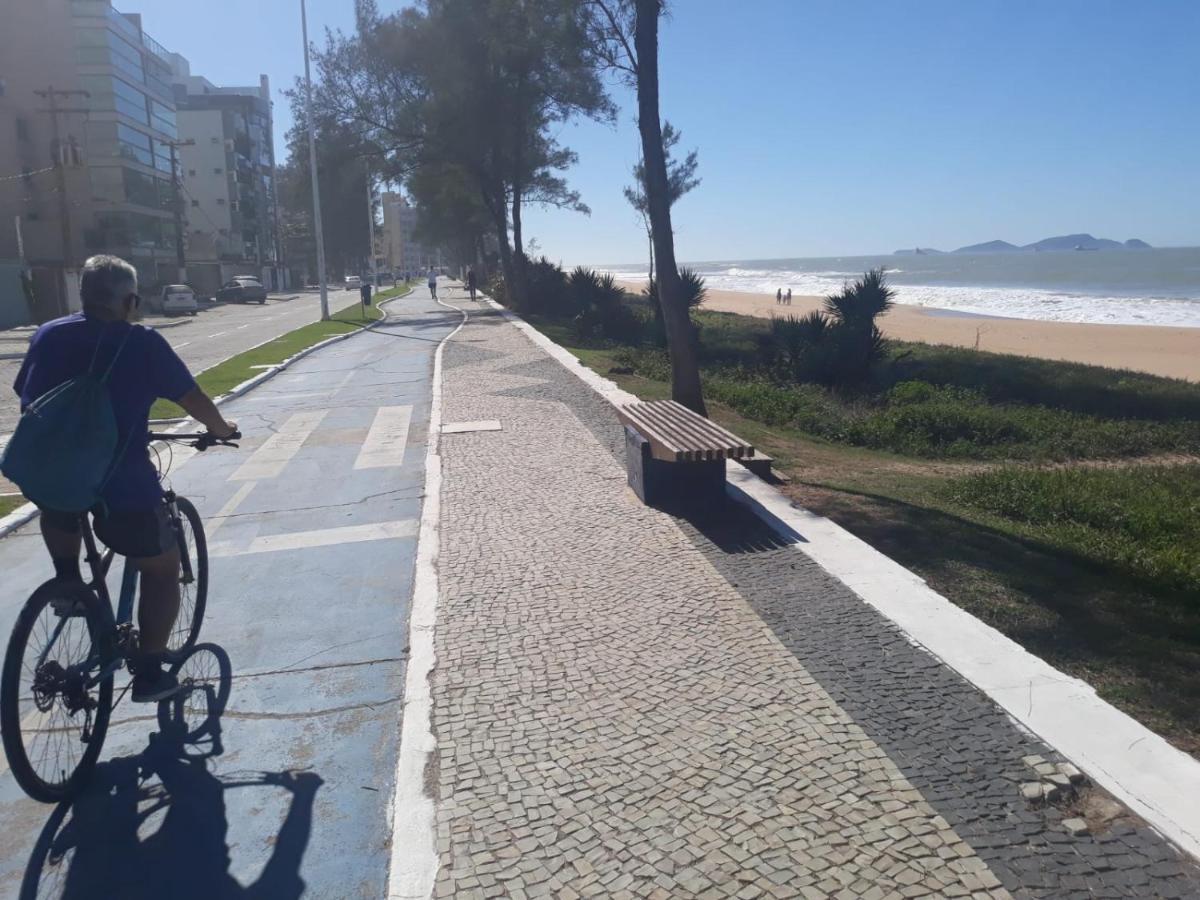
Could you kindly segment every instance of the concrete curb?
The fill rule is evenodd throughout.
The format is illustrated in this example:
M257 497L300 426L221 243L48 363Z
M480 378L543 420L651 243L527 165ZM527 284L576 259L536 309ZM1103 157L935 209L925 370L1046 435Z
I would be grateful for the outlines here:
M1058 670L930 588L924 580L830 520L796 506L786 495L740 466L730 466L726 477L729 497L747 506L777 532L895 625L916 645L949 667L995 702L1022 728L1035 734L1081 769L1184 853L1200 860L1200 763L1096 695L1094 687ZM618 406L639 399L591 369L511 311L488 299L488 303L605 400Z
M459 325L442 340L435 352L422 505L409 618L409 655L400 725L400 741L391 811L392 815L391 853L387 889L387 900L409 900L432 897L440 862L435 839L436 802L426 791L426 770L437 745L431 727L432 705L431 677L436 664L434 633L440 589L438 571L441 483L440 433L442 413L441 389L444 348L468 321L469 314L438 300L439 304L462 315Z
M335 336L303 350L286 359L276 366L234 387L231 391L214 399L215 404L220 405L242 396L256 387L276 376L298 361L322 348L373 329L387 322L387 316L354 331ZM27 503L0 519L0 540L26 524L38 515L39 511L33 503ZM165 425L178 424L189 421L188 419L169 419L167 420L151 420L151 425ZM379 307L404 298L413 292L411 287L406 293L379 302ZM277 338L272 338L248 349L254 349Z

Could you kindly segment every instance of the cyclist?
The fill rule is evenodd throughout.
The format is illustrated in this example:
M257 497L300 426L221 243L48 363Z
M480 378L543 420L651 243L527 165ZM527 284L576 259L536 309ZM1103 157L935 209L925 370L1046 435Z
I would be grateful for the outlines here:
M157 473L148 452L149 410L158 397L174 401L217 437L226 438L236 433L236 425L225 420L162 335L150 328L132 324L140 305L136 269L116 256L100 255L87 259L80 276L81 312L48 322L36 330L14 385L23 409L51 389L88 371L94 357L105 367L116 360L107 384L117 423L118 452L101 495L104 502L93 511L95 534L113 550L131 559L138 568L141 584L138 620L142 657L135 662L132 700L147 703L167 698L178 690L177 680L162 668L163 656L180 605L179 552ZM82 584L79 562L81 539L78 516L44 509L40 518L41 531L59 580L71 584Z

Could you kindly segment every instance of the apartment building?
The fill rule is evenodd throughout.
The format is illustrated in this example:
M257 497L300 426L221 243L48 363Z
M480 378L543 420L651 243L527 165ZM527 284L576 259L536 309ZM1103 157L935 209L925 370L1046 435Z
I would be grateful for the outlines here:
M269 79L263 74L257 86L218 87L202 76L192 75L187 59L174 55L172 78L178 112L180 178L186 224L188 282L200 293L211 293L235 274L252 274L270 288L285 288L286 276L282 263L276 195L272 108Z
M19 260L31 274L34 298L29 316L40 321L77 306L76 272L85 257L97 252L117 253L136 265L146 289L175 279L176 237L173 214L174 190L171 180L171 146L178 136L169 54L143 30L140 15L122 13L105 0L7 0L0 38L0 260Z

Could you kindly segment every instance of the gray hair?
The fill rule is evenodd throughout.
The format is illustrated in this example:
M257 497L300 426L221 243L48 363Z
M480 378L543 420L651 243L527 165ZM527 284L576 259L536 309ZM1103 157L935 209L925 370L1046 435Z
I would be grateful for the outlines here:
M136 290L137 282L137 271L129 262L112 255L103 254L93 256L86 260L80 275L80 292L83 307L116 309L127 296Z

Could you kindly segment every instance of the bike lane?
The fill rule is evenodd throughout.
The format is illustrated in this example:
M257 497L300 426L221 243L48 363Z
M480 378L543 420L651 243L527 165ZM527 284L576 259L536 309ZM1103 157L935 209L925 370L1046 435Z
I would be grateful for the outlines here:
M184 746L163 738L155 707L122 701L115 711L95 779L74 807L56 809L26 799L0 759L0 897L283 896L376 897L385 894L414 559L421 507L434 355L439 342L458 324L459 316L425 298L411 296L391 303L389 321L373 331L323 349L224 409L246 435L240 450L176 451L167 483L195 503L205 521L210 557L209 603L199 642L219 645L231 661L231 692L221 721L198 741ZM35 522L0 541L0 570L5 573L0 622L5 641L24 598L51 573ZM109 589L119 592L119 566L114 566ZM204 656L214 673L220 650ZM128 677L117 675L118 694Z

